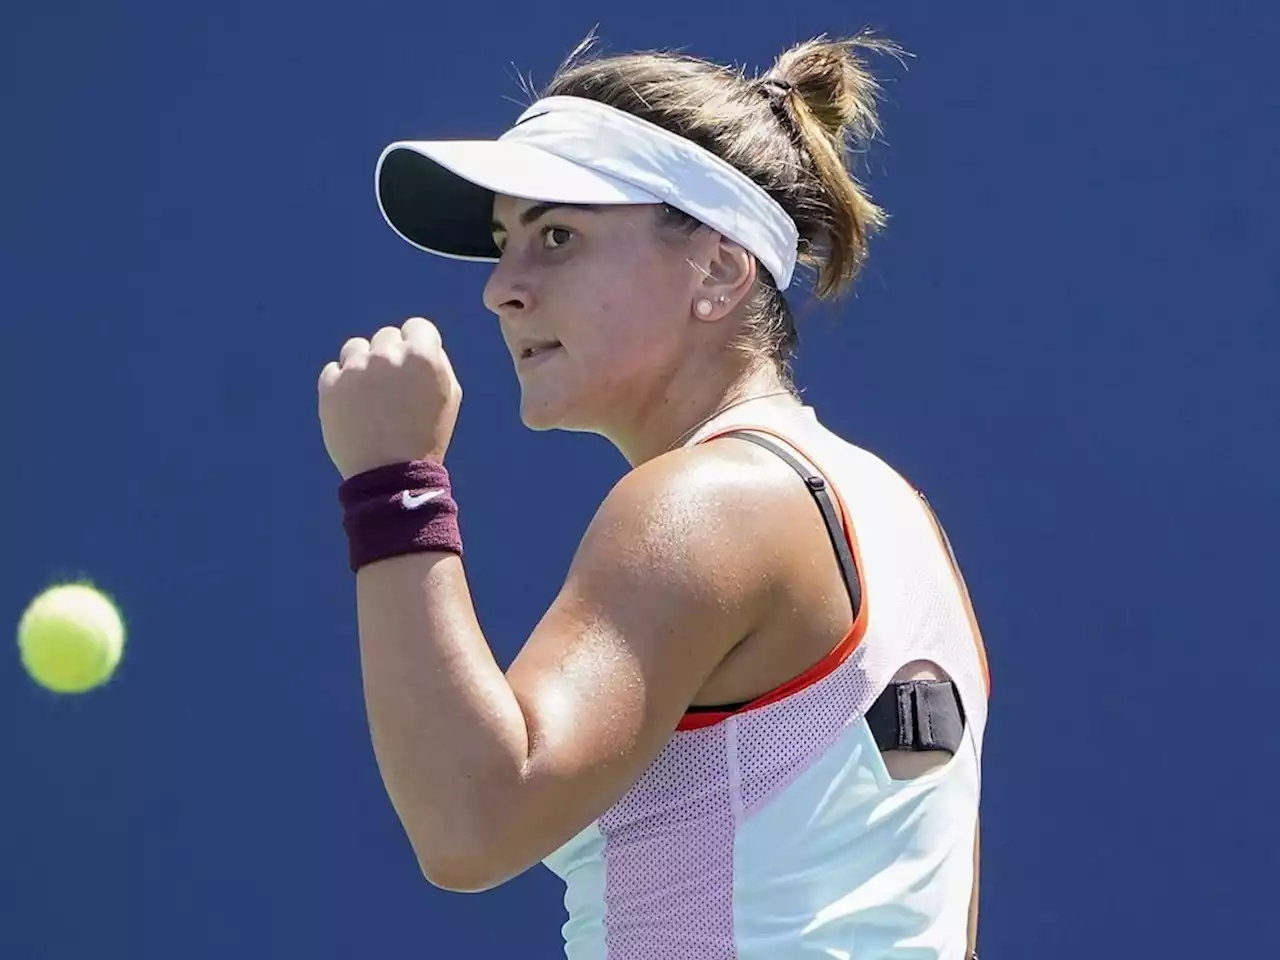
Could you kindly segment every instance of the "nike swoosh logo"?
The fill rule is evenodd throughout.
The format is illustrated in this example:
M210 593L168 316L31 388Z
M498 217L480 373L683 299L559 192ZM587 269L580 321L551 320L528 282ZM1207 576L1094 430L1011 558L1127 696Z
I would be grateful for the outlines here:
M425 491L419 494L412 494L408 491L404 491L401 495L401 501L404 508L409 510L413 510L442 495L444 491L439 489Z

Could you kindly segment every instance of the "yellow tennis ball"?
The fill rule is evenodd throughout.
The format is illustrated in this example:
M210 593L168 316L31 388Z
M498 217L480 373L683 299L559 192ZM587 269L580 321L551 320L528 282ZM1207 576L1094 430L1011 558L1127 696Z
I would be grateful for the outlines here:
M34 680L50 690L60 693L81 693L98 686L110 678L120 660L124 642L124 627L118 610L108 597L88 583L68 583L50 587L38 595L28 606L19 623L18 642L23 665Z

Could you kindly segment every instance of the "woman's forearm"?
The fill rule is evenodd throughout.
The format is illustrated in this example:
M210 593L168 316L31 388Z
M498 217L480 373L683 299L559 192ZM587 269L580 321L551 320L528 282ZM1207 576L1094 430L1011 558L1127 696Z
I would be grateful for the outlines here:
M357 576L358 621L365 702L374 750L387 791L427 877L442 886L465 886L493 835L492 825L505 821L520 785L529 752L527 725L518 702L480 631L459 557L442 554L417 554L383 561L361 569Z

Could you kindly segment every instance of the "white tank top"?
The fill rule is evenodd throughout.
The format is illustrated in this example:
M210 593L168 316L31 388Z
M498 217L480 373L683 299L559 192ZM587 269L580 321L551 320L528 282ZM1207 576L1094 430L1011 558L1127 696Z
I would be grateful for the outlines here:
M883 461L825 429L809 406L785 409L732 410L689 439L689 445L747 429L779 442L825 480L839 509L861 589L860 608L849 631L818 664L779 688L728 713L688 713L659 757L617 804L543 862L566 883L564 937L567 960L810 960L816 956L849 960L962 960L965 954L988 687L985 653L969 599L946 538L923 497ZM947 764L915 780L892 780L864 716L901 667L917 659L936 663L949 674L961 697L966 724L960 748Z

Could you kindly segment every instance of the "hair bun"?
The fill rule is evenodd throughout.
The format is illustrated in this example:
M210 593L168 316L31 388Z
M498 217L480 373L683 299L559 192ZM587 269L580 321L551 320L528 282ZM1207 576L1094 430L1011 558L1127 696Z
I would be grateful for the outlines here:
M892 42L865 32L845 40L831 40L822 36L797 44L779 56L763 83L794 91L831 140L842 143L850 139L860 144L871 141L880 131L876 108L880 90L878 82L858 55L859 51L890 55L900 59L904 52Z

